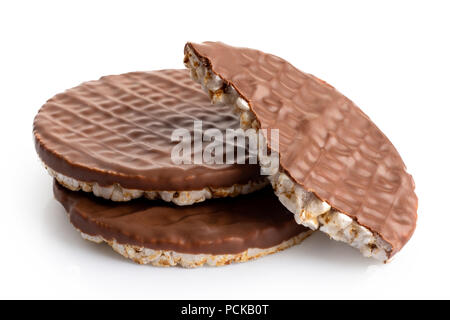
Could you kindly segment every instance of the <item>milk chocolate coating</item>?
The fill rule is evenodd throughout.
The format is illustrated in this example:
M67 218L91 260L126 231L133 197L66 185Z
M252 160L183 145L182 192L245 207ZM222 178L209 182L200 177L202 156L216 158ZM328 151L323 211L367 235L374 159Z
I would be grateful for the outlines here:
M227 187L236 184L244 184L259 178L259 165L197 164L174 164L171 159L171 150L178 142L171 142L171 133L178 128L184 128L190 131L192 138L194 121L200 119L203 123L203 131L214 127L224 132L229 128L239 128L239 120L231 111L229 107L222 105L212 110L208 99L201 90L200 86L191 80L186 70L162 70L149 72L137 72L103 77L99 80L87 82L57 95L50 99L40 110L34 121L34 134L36 150L45 164L57 172L84 182L96 182L103 186L107 186L117 183L126 188L148 191L159 190L180 191L201 189L205 187Z
M267 188L249 195L225 199L214 199L203 203L182 207L158 201L149 202L144 199L138 199L123 203L115 203L81 192L71 191L61 186L55 180L53 189L55 197L64 207L69 214L71 223L79 230L90 235L100 235L109 241L114 239L120 243L141 246L156 250L172 250L179 253L206 254L230 254L239 253L251 248L269 248L304 232L308 229L295 223L292 216L279 202L271 189Z
M200 44L186 43L226 84L233 86L247 102L263 129L280 129L279 150L281 168L296 182L339 211L348 215L362 225L379 235L392 246L391 256L400 250L413 234L416 225L418 200L414 192L415 185L396 149L388 139L367 116L350 100L326 83L309 74L304 73L279 57L251 49L234 47L218 42L207 42Z

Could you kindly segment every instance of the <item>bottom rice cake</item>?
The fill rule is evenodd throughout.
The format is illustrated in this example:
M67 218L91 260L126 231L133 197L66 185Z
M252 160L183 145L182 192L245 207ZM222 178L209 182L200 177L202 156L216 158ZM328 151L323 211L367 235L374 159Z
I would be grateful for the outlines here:
M113 202L82 192L71 191L54 181L54 196L64 207L72 224L81 234L83 238L98 243L105 242L123 256L141 264L151 264L157 266L168 266L197 267L205 265L218 266L229 264L233 262L243 262L280 251L299 243L313 232L307 228L297 224L292 216L277 199L272 190L267 188L249 195L232 198L214 199L210 201L182 207L161 201L147 201L141 198L126 202Z

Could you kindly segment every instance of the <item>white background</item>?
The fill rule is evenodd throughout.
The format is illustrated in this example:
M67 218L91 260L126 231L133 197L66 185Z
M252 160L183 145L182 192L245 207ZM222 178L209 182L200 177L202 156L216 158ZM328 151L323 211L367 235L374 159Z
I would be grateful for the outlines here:
M1 133L0 286L0 298L304 298L450 298L449 199L450 158L449 145L450 6L448 1L372 1L315 1L307 6L295 1L211 1L85 1L2 1L0 5L0 83ZM86 80L95 79L103 75L130 71L169 68L183 68L183 45L187 41L219 40L234 45L251 47L281 56L302 70L312 73L333 85L357 103L387 135L398 149L415 180L419 199L419 219L415 235L390 264L384 265L363 257L355 250L317 233L295 248L252 262L224 267L189 270L135 265L116 254L107 245L96 245L83 240L68 222L62 208L52 197L51 179L44 171L35 153L32 138L32 121L40 106L53 95Z

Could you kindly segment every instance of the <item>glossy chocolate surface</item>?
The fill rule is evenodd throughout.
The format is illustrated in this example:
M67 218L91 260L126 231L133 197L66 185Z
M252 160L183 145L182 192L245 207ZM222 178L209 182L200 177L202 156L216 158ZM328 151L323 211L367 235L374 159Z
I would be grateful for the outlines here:
M219 164L174 164L171 159L171 152L177 141L171 142L172 131L179 128L187 129L193 137L194 121L202 120L203 130L217 128L223 132L227 129L239 128L239 121L228 106L222 105L211 108L209 100L201 90L200 86L191 80L186 70L162 70L147 72L137 72L103 77L99 80L87 82L57 95L50 99L40 110L34 121L34 134L36 150L45 164L59 173L83 182L96 182L103 186L107 186L117 183L126 188L148 191L159 190L177 191L196 190L206 187L226 187L236 184L243 184L259 178L259 165Z
M280 141L279 150L281 167L293 180L339 211L344 213L379 235L392 246L391 256L402 248L412 235L416 226L418 200L414 192L415 185L395 147L370 119L351 101L331 86L311 75L300 71L282 58L253 49L232 47L219 42L207 42L200 44L190 43L186 45L227 84L233 86L249 104L262 129L280 129Z

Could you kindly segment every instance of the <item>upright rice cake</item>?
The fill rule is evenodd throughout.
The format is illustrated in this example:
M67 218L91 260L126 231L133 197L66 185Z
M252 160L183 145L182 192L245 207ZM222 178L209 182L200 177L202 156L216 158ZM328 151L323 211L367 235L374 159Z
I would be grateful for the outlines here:
M215 199L190 206L179 207L160 201L148 201L141 199L120 203L108 201L82 192L71 191L54 182L54 196L65 208L74 227L79 230L85 239L99 243L104 241L120 254L141 264L152 264L158 266L171 266L196 267L204 265L218 266L236 262L243 262L282 250L299 243L309 235L312 231L296 223L291 215L279 202L270 188L256 192L250 195L227 199Z
M386 261L399 251L411 237L416 226L418 201L414 191L414 183L396 149L388 139L377 127L354 103L325 82L309 74L304 73L279 57L256 50L229 46L219 42L207 42L200 44L186 43L184 63L190 69L192 78L201 84L214 103L226 103L234 105L240 114L242 128L279 129L279 147L271 146L271 139L266 139L269 148L279 154L280 167L269 174L270 181L279 199L295 216L297 222L314 229L319 229L337 240L344 241L357 248L366 256Z
M82 190L113 201L126 201L143 196L152 199L160 199L182 205L188 205L208 199L249 193L267 185L269 181L259 175L259 166L255 164L226 164L186 163L176 164L171 157L172 150L179 141L172 141L172 133L177 129L186 129L194 138L194 121L202 121L203 130L215 128L223 132L227 129L239 128L239 119L227 106L221 105L211 111L209 100L202 91L200 86L191 80L187 70L163 70L147 72L135 72L118 75L106 76L96 81L86 82L53 97L41 108L34 121L34 136L37 153L50 173L59 183L72 190ZM193 149L191 160L206 147L206 143L199 149Z

